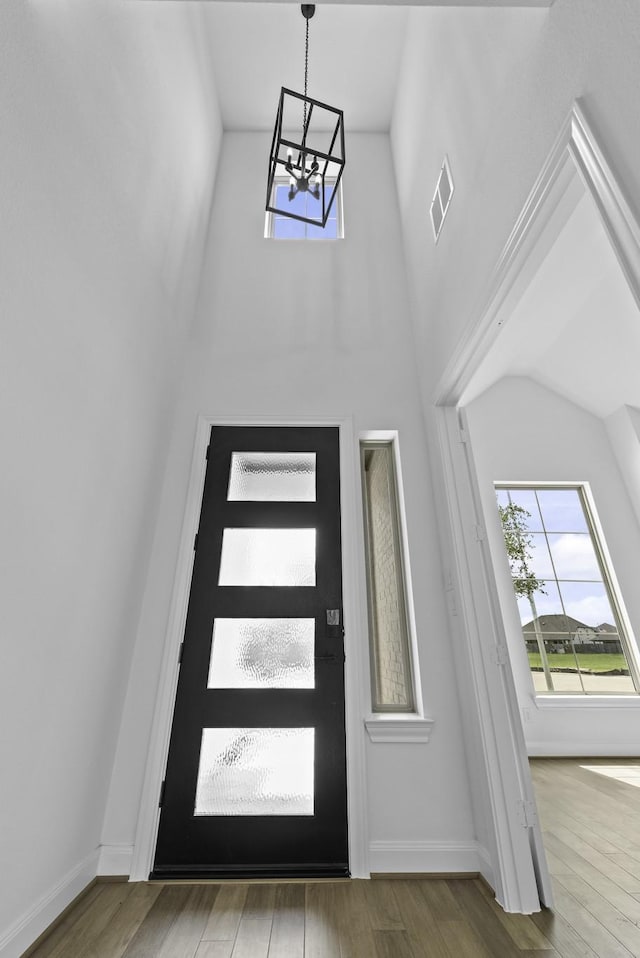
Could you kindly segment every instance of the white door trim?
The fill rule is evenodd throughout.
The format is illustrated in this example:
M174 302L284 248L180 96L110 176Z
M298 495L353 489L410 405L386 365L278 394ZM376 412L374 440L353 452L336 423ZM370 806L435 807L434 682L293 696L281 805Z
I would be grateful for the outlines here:
M192 461L161 670L141 798L130 877L130 881L146 881L152 868L159 818L158 799L166 765L178 677L178 656L184 634L193 566L193 544L199 521L206 468L206 453L212 425L252 426L338 426L340 439L341 515L345 642L345 697L350 871L353 877L369 877L365 753L364 732L362 722L364 710L361 654L368 644L359 641L361 623L357 562L359 477L354 447L357 443L351 418L298 418L286 420L256 416L198 415Z
M512 305L519 299L559 232L560 228L586 190L591 196L631 290L640 308L640 225L584 113L579 101L575 101L504 247L489 283L489 292L460 341L440 380L434 396L435 405L458 405L471 378L486 356L507 321Z
M506 641L479 500L471 449L464 423L455 407L445 406L436 410L452 543L450 568L451 584L456 600L457 629L460 641L455 643L456 661L463 697L471 700L463 714L468 761L474 778L485 771L484 781L478 781L477 818L484 803L486 823L490 831L493 884L497 900L507 912L530 913L540 910L540 897L547 906L552 906L552 894L535 806L535 801L513 677L509 664Z
M498 261L489 285L489 292L443 374L434 397L449 510L449 535L452 547L452 564L462 611L460 629L480 727L479 736L488 778L489 811L495 844L493 863L497 896L508 911L530 911L532 895L531 874L537 870L543 899L549 904L550 886L536 813L527 756L511 670L501 668L506 647L490 555L483 538L471 438L464 426L464 392L509 318L512 309L585 190L590 193L636 301L640 304L640 227L579 103L575 103L555 142ZM523 846L522 832L531 835L531 848Z

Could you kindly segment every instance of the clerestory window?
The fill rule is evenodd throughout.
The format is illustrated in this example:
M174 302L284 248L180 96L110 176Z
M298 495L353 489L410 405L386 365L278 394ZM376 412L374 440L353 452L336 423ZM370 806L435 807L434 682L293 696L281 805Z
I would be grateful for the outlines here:
M283 216L270 212L266 213L265 237L276 239L311 240L334 240L343 238L342 189L340 184L325 227L318 226L287 216ZM288 198L289 190L289 180L281 179L274 182L275 198L274 206L287 209L299 216L317 216L321 202L308 192L299 192L290 202ZM329 202L333 189L333 183L325 182L325 202Z
M637 693L640 687L636 662L630 637L622 622L621 606L612 584L612 578L583 486L497 486L496 493L501 522L535 692L590 695L601 694Z

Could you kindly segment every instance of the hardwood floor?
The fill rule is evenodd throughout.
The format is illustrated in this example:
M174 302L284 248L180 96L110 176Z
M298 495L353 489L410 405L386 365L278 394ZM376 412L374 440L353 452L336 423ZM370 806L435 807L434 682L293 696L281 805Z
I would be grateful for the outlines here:
M489 891L479 880L383 880L258 884L214 884L112 883L95 885L52 933L32 953L33 958L492 958L535 954L558 955L546 936L529 917L503 915Z
M629 760L535 760L531 763L556 897L555 912L544 911L534 916L507 915L497 905L489 889L479 880L388 880L261 884L245 883L212 884L112 883L95 885L32 954L33 958L528 958L640 958L640 789L585 769L581 766L640 765Z
M640 781L640 759L531 759L531 766L549 866L553 879L555 898L554 914L547 912L532 916L534 923L555 945L561 956L597 956L601 958L636 958L640 955L640 788L592 770L619 769L618 775Z

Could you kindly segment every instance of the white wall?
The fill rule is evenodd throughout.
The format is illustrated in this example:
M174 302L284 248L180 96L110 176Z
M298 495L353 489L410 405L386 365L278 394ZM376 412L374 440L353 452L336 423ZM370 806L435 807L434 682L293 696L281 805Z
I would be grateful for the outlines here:
M220 419L245 416L249 422L266 417L294 420L298 417L353 417L353 443L363 430L399 429L425 711L437 721L429 745L368 744L369 841L378 843L371 867L392 866L428 869L437 854L460 867L460 844L474 844L445 613L443 607L428 466L421 421L418 387L412 355L399 219L394 190L388 136L351 134L344 180L346 239L335 243L270 241L263 238L263 206L269 135L225 133L198 315L176 422L138 640L104 840L114 844L133 842L178 548L197 414ZM369 675L363 613L361 634L348 637L360 661L350 665ZM358 594L345 594L344 603L367 609L363 570ZM362 542L345 542L363 564ZM360 507L345 520L361 528ZM364 740L365 703L356 733ZM351 481L355 489L360 483L354 471Z
M2 437L0 562L2 667L0 671L0 862L0 954L17 956L95 872L106 800L159 495L181 345L191 321L214 175L220 128L197 16L168 4L4 0L0 7L0 171L1 433Z
M529 379L505 378L481 395L466 410L486 526L493 560L526 741L530 754L555 755L637 754L640 737L640 701L615 698L598 702L583 699L566 701L535 700L495 502L493 482L588 482L634 634L640 637L640 595L637 590L636 571L640 562L640 527L602 420Z
M621 474L626 485L629 497L636 514L636 520L640 523L640 410L633 406L623 405L604 419L604 423L611 446L617 460Z
M604 0L556 0L549 9L411 9L391 136L411 291L420 369L432 372L423 379L423 398L428 408L435 387L467 327L479 317L495 265L575 98L581 97L584 109L633 207L640 210L640 127L637 121L637 89L639 80L640 8L634 0L617 0L614 11ZM428 213L444 153L450 160L455 191L438 244L434 245Z
M434 398L452 384L449 375L469 333L481 317L499 258L574 101L578 97L633 208L640 209L640 128L637 122L637 91L639 80L640 6L633 0L618 0L612 17L610 5L600 0L556 0L549 9L411 8L392 124L391 139L407 268L411 314L430 457L434 469L438 516L447 517L448 497L441 462ZM449 157L455 191L437 246L434 242L428 210L444 155ZM483 789L472 715L465 724L470 768L479 788L476 821L481 828L483 806L488 818L490 789ZM441 526L443 563L452 555L453 532L445 517ZM464 622L457 640L464 650L470 633ZM462 668L458 680L463 702L469 701Z

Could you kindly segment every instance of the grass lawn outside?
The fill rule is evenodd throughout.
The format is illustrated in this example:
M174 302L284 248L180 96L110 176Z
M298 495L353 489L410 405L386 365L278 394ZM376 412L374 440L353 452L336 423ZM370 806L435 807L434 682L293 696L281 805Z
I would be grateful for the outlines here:
M593 673L614 672L629 675L629 669L623 654L614 654L600 653L590 654L578 653L577 658L581 670ZM574 656L570 654L548 653L547 658L551 670L557 669L577 671ZM530 669L542 669L541 656L535 651L528 653Z

